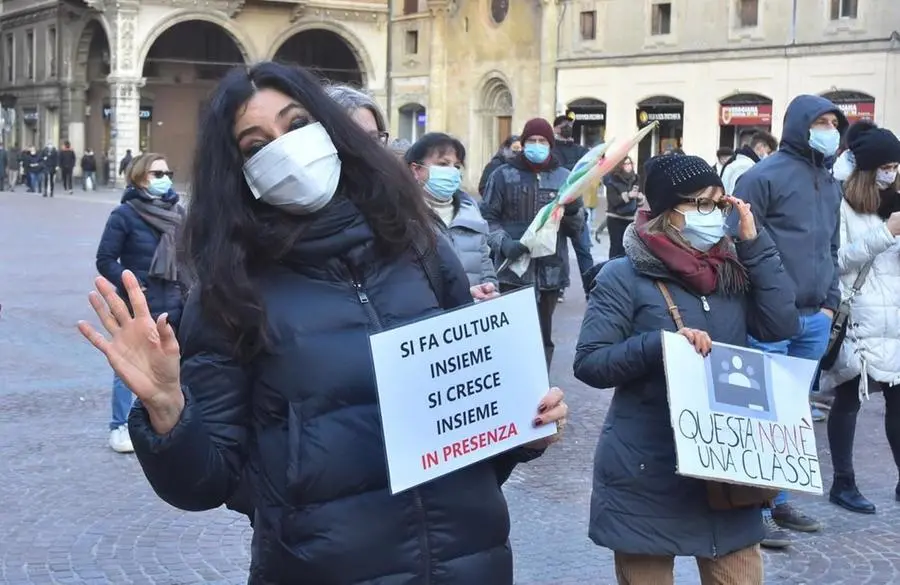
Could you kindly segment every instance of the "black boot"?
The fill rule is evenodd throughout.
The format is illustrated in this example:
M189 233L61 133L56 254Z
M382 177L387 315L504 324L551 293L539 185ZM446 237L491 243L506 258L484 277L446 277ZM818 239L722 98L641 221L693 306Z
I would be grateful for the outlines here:
M852 512L864 514L876 514L876 506L861 494L856 485L855 480L852 476L835 476L829 497L830 501L839 506Z

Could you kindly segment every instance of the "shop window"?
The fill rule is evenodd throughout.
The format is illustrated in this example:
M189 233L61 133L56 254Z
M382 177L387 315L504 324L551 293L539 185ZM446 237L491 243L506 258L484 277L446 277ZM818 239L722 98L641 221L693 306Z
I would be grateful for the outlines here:
M408 15L417 13L419 10L418 3L419 5L419 0L404 0L403 5L403 14Z
M596 40L596 11L584 11L580 13L580 22L581 40Z
M668 2L660 2L652 5L652 10L651 31L652 35L667 35L671 34L672 4Z
M858 15L858 0L831 0L831 19L835 20L856 19Z
M759 20L759 0L739 0L738 5L737 23L739 28L754 28L758 26Z
M7 83L14 83L15 79L15 50L14 37L11 33L6 35L4 43L4 57L5 79Z
M405 40L405 50L406 54L414 55L418 53L418 31L412 30L406 31Z
M25 46L26 52L25 59L26 75L28 80L34 80L35 76L35 64L34 60L35 54L35 35L33 30L28 30L26 33L26 41Z
M51 26L47 30L47 57L48 77L56 77L57 73L57 32L56 27Z

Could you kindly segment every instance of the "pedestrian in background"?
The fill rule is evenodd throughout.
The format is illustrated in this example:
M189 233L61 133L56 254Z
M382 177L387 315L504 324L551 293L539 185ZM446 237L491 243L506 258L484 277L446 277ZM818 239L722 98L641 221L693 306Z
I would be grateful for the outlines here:
M94 191L97 185L97 179L96 175L97 171L97 161L94 152L89 146L83 155L80 163L82 172L82 187L84 191Z
M73 174L76 163L76 153L72 150L70 141L63 142L63 148L59 153L59 164L63 190L71 194L73 193Z
M595 455L589 534L595 544L614 550L617 580L620 585L672 585L674 556L695 556L703 584L763 585L763 560L758 546L765 534L760 512L762 500L752 506L714 509L706 481L679 475L666 388L661 331L677 332L685 337L703 357L709 356L712 341L746 347L749 334L758 339L776 340L794 336L799 321L792 287L770 235L757 227L748 203L726 196L717 172L699 157L671 154L652 158L645 167L645 190L650 211L640 211L635 223L627 228L624 239L625 257L611 260L601 269L592 290L576 349L574 371L577 378L596 389L615 389ZM740 219L735 240L725 235L725 216L733 205Z
M43 168L42 181L42 189L44 197L54 197L56 175L59 165L59 152L54 144L48 143L46 147L41 151L40 155L41 163Z
M791 101L786 112L780 149L745 172L735 188L737 197L750 203L758 222L772 235L794 287L795 298L801 317L801 325L797 334L783 341L767 342L751 340L753 346L764 351L818 361L825 354L833 315L841 300L839 281L838 252L840 245L839 219L842 196L841 188L826 166L826 161L835 158L844 131L848 125L845 116L835 104L820 96L802 95ZM766 510L767 536L763 544L773 549L790 546L791 536L782 529L810 532L820 531L821 524L789 503L787 491L778 495L771 510ZM813 420L822 421L826 418L818 408L812 407ZM804 390L812 397L817 392L816 377L811 388ZM735 214L732 218L732 229L736 229L738 218Z
M834 473L829 495L831 502L853 512L870 514L876 512L875 504L862 495L857 485L853 462L853 453L858 415L863 401L868 400L870 393L883 392L885 404L884 429L898 473L900 473L900 199L898 173L900 162L900 140L891 132L866 122L856 123L847 133L849 150L852 154L852 168L844 184L844 196L841 205L841 242L838 258L840 267L842 296L849 304L849 325L834 364L821 375L822 390L833 390L834 399L828 419L828 437ZM900 502L900 482L895 487L895 498Z
M10 161L10 153L6 150L6 144L0 143L0 191L7 191L7 171Z
M633 161L630 157L626 156L603 180L607 199L607 229L609 234L610 244L608 259L624 256L623 240L625 231L633 222L639 207L644 203L645 199L639 188L639 177L635 171Z
M722 169L721 175L726 193L733 195L738 179L755 164L766 158L778 149L778 140L768 132L759 131L753 135L749 143L741 147L726 163Z
M176 260L176 241L185 213L172 186L172 174L165 158L161 154L149 153L134 159L126 171L128 184L121 199L121 204L111 212L98 246L96 257L96 266L99 273L114 285L122 298L127 298L122 277L124 270L130 270L138 280L148 307L154 318L165 313L170 324L176 329L180 321L184 295L183 287ZM113 377L109 445L115 452L128 453L134 450L128 433L127 418L133 402L132 392L116 372Z

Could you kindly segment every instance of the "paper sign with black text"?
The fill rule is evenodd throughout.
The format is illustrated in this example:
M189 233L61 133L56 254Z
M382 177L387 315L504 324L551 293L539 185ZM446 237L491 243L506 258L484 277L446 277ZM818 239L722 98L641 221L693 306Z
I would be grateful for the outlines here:
M663 331L663 347L671 422L674 432L677 460L677 472L681 475L730 483L818 494L822 494L822 481L809 403L809 391L818 362L723 344L715 343L709 356L703 359L683 335Z
M556 432L555 425L533 426L539 403L549 390L549 385L534 290L529 288L371 336L370 340L377 383L391 491L395 494L532 441L550 436Z

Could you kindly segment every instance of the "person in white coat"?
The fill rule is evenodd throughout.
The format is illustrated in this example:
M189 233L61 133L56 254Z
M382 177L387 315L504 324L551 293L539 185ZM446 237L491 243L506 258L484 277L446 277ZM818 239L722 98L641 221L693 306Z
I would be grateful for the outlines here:
M821 385L827 389L833 388L835 397L827 425L834 475L829 497L831 502L853 512L872 514L876 511L875 505L861 494L856 484L853 463L853 446L858 413L862 402L871 392L882 391L886 403L885 430L895 463L900 471L900 192L900 182L897 178L900 159L900 140L890 131L869 125L856 133L848 144L855 165L844 184L844 198L841 205L839 262L842 298L847 299L861 272L867 271L859 291L852 298L847 333L836 361L830 369L822 372ZM895 489L895 497L900 502L900 482Z
M754 165L765 158L778 149L778 141L773 135L767 132L761 131L753 135L749 143L741 147L724 165L721 172L721 178L727 194L733 194L736 185L739 178Z

